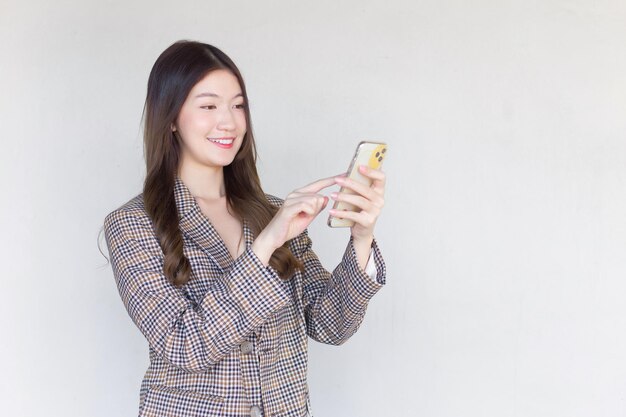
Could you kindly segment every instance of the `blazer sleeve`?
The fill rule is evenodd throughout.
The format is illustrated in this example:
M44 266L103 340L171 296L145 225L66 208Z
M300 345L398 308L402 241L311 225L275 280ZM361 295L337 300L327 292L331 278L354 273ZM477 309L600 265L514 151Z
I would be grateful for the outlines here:
M385 264L375 239L372 244L372 254L376 268L376 277L375 281L359 266L351 237L339 265L330 273L324 269L312 248L311 240L306 231L299 238L299 257L304 264L303 295L307 334L313 339L326 344L339 345L343 343L357 331L364 317L369 300L385 285L386 276Z
M245 337L289 301L288 283L281 279L271 267L265 267L249 247L235 262L230 269L217 279L201 301L196 304L183 295L182 291L170 283L163 272L163 256L153 231L151 222L135 212L119 209L106 216L104 229L112 266L119 292L129 315L146 338L151 348L171 365L189 372L204 372L231 352L234 347L243 342Z

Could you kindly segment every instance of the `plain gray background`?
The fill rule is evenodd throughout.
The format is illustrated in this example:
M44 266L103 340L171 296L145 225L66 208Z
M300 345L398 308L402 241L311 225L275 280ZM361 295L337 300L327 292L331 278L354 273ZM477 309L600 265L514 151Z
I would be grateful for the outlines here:
M149 71L160 52L177 39L198 39L220 47L238 63L247 82L260 157L259 168L266 191L280 196L315 179L344 171L357 142L366 138L389 142L387 203L376 232L388 266L388 285L372 300L362 329L341 348L311 343L309 376L314 414L321 416L626 416L626 194L626 3L620 0L464 1L156 1L0 0L0 106L2 199L0 221L4 289L0 293L0 414L10 416L134 416L137 412L139 385L148 360L146 343L127 315L115 287L111 269L97 249L98 234L105 215L140 192L144 175L140 119ZM348 238L347 231L326 228L325 214L310 227L315 249L328 269L336 266Z

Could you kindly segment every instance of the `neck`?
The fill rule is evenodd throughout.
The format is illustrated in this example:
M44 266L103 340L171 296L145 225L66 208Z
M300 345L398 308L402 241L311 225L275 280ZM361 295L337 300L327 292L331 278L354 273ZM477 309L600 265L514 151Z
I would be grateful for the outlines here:
M186 164L181 164L178 170L178 175L194 197L209 200L215 200L225 197L225 188L223 167L211 167Z

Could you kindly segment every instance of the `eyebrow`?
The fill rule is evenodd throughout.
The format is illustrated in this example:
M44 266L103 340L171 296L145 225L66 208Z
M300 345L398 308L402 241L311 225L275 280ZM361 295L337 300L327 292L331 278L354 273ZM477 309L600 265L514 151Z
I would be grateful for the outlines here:
M214 93L210 92L204 92L195 96L195 98L208 97L220 98L220 96ZM234 96L233 95L233 99L239 97L243 97L243 93L239 93Z

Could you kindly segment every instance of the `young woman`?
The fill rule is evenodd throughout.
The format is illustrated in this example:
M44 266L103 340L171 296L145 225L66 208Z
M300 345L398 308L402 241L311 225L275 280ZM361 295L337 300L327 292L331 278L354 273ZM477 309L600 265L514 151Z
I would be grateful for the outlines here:
M223 52L210 45L182 40L169 47L159 56L150 73L144 113L144 142L147 171L143 192L105 218L105 235L118 290L129 314L148 341L151 360L140 389L140 416L304 416L311 414L307 383L307 336L321 342L338 345L346 341L359 327L370 299L385 283L385 265L372 234L382 207L385 177L381 170L361 169L374 183L368 188L340 175L319 180L290 193L284 200L263 193L255 166L256 155L245 86L238 68ZM360 212L332 212L336 217L355 220L343 259L332 274L323 268L312 249L305 227L327 206L328 199L319 192L338 183L355 193L332 193L334 200L350 202L360 208Z

